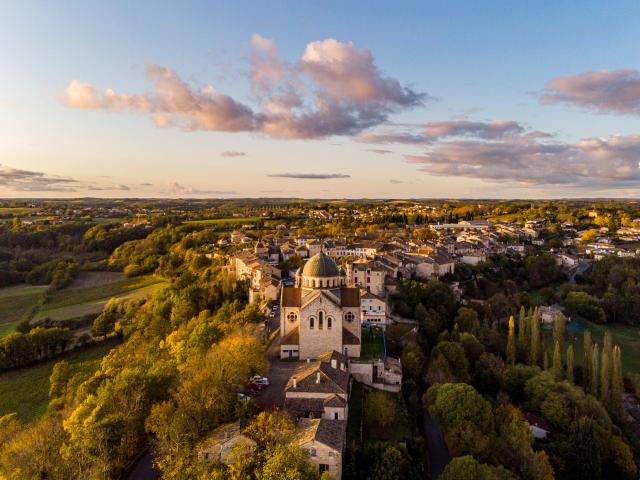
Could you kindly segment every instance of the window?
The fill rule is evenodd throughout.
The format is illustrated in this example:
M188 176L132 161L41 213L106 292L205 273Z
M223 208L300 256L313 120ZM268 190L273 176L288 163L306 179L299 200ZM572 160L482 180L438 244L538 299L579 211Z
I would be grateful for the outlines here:
M344 316L344 317L347 322L352 322L355 318L355 314L354 316L353 312L347 312Z
M329 465L327 464L319 464L319 473L321 474L326 471L328 472L329 470Z
M318 313L319 317L319 321L322 322L324 317L324 313L323 311L319 311Z
M323 319L321 315L319 318L318 324L318 328L320 329L323 329Z
M309 454L311 457L315 457L316 455L316 449L314 448L310 448L309 450Z
M291 312L287 315L287 319L291 322L295 322L297 319L297 314L293 312Z
M332 317L327 317L327 328L330 329L332 328L332 321L333 321Z
M310 329L314 329L314 319L315 321L314 317L310 317L309 320L309 325Z

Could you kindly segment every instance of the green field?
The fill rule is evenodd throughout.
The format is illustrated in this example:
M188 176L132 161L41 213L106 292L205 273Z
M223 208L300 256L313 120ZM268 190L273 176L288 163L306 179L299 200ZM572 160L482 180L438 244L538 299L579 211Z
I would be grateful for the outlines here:
M16 327L30 310L41 293L45 291L47 287L43 286L20 285L0 289L0 337L7 335L15 330Z
M37 212L39 209L35 208L25 207L0 207L0 215L13 215L22 216Z
M49 380L54 364L63 359L70 363L72 367L72 374L81 373L88 379L98 367L101 359L117 344L113 341L107 341L80 351L71 352L50 362L0 374L0 416L16 411L20 419L29 422L34 421L45 413L49 400L48 394L49 386Z
M96 285L82 288L80 287L64 289L53 294L48 302L44 304L35 317L38 320L48 317L54 320L65 320L77 318L87 315L100 313L105 304L112 298L131 299L139 299L149 296L156 291L164 287L165 283L161 278L149 275L139 277L127 278L110 283ZM107 274L111 272L103 272Z
M186 222L187 225L198 225L202 226L211 225L224 225L228 224L233 225L248 223L252 223L264 219L261 217L233 217L229 218L220 218L208 219L194 220Z
M593 340L601 344L603 340L605 330L609 330L612 336L613 343L621 346L623 366L626 371L636 373L640 373L640 328L632 326L617 324L600 325L582 320L572 320L569 325L569 332L573 335L574 355L576 364L581 364L584 355L583 344L583 333L584 329L589 329L592 334Z

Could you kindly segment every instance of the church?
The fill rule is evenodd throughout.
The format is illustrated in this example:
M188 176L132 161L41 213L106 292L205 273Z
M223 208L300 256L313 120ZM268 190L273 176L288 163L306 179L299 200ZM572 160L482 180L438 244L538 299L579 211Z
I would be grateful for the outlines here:
M309 259L296 273L295 287L284 287L281 292L280 309L281 358L315 359L327 351L337 351L348 357L359 357L361 349L360 294L359 287L346 285L346 272L338 267L334 260L321 251Z

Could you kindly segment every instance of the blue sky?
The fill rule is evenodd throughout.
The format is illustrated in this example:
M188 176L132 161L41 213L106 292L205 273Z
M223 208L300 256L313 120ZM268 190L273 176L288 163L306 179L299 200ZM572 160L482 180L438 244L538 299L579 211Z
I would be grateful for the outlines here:
M463 197L636 196L640 153L640 35L637 28L639 2L213 2L76 2L15 2L4 4L0 34L0 196L168 196ZM198 102L208 100L197 93L209 85L234 103L250 110L242 127L220 127L217 106L196 106L208 118L193 126L193 112L167 105L144 70L149 63L173 70L178 78L167 89L187 84ZM258 43L250 41L255 34L272 41L277 54L268 61L291 66L280 86L296 86L305 110L287 107L287 133L281 123L270 129L273 92L258 98L251 75ZM447 132L418 141L381 142L379 134L424 134L426 126L437 122ZM509 121L518 125L512 131L484 133L483 126ZM361 86L363 81L376 91L341 95L340 84ZM72 81L95 89L89 99L68 88ZM312 42L319 42L315 64L302 59ZM318 99L337 107L328 115L316 110ZM103 98L108 87L118 94L117 104ZM325 70L334 68L337 51L345 61L327 77ZM157 112L170 124L157 127ZM409 93L425 94L422 102L414 101ZM240 156L221 156L229 151L244 153ZM315 125L332 124L320 132Z

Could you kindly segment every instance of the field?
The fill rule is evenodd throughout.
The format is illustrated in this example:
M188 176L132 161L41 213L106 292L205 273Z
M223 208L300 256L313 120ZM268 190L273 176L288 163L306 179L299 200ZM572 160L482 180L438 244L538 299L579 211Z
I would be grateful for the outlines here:
M624 369L630 372L636 373L640 373L640 328L636 327L617 324L600 325L582 320L572 320L569 324L568 329L569 333L574 337L574 352L576 364L581 364L583 357L583 333L585 329L590 329L594 341L601 343L603 339L605 330L609 330L612 336L613 343L621 345L623 365Z
M24 216L36 212L40 209L35 208L25 207L0 207L0 215L9 215Z
M23 317L27 314L38 297L42 292L46 290L46 286L40 286L20 285L0 289L0 338L13 332Z
M94 272L102 275L102 280L99 276L85 277L85 280L80 279L68 288L54 293L49 300L37 313L35 320L39 320L48 317L54 320L65 320L77 318L87 315L100 313L105 304L113 297L125 299L138 299L146 297L164 286L163 280L151 275L129 278L114 277L112 272ZM122 278L120 280L108 282L104 279Z
M186 222L187 225L212 226L219 225L235 225L239 224L252 223L254 222L265 219L261 217L232 217L230 218L218 218L210 219L194 220Z
M21 420L29 422L34 421L45 413L49 400L48 394L49 386L49 380L54 364L63 359L70 363L72 368L72 374L81 373L87 378L98 368L101 359L117 344L113 340L89 347L85 350L71 352L52 361L35 366L0 374L0 416L16 411Z

